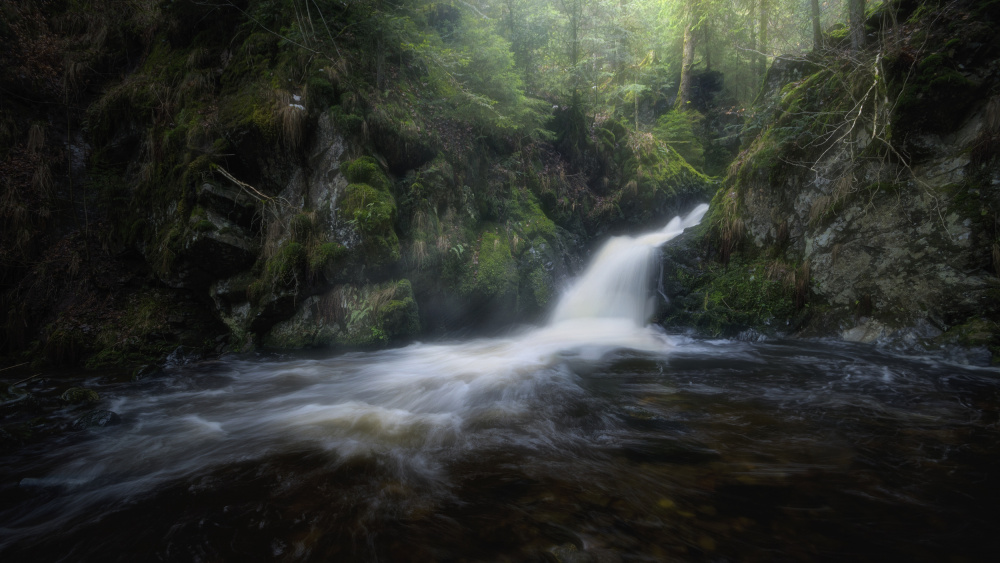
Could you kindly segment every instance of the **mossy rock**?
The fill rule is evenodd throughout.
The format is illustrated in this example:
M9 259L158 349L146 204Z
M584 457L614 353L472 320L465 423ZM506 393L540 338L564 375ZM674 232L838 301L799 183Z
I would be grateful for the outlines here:
M390 183L387 177L378 164L375 159L369 156L364 156L357 159L346 162L341 165L341 170L345 178L352 184L366 184L377 190L388 190L390 187Z
M412 286L409 280L405 279L395 283L392 299L379 308L376 314L379 326L387 339L392 340L416 335L420 330L418 307L413 294Z
M342 244L335 242L324 242L312 245L309 249L307 258L309 271L313 273L322 273L333 267L347 252L346 248Z
M944 132L952 130L980 97L980 88L959 70L959 63L945 52L938 52L929 55L917 62L914 69L900 69L900 76L893 77L894 94L896 101L893 116L893 136L901 138L916 132Z
M484 232L481 236L478 252L477 263L473 263L465 273L461 287L463 293L494 301L516 298L518 281L518 272L516 262L511 254L509 241L505 238L491 232Z
M268 332L263 341L265 346L286 349L325 347L362 347L381 346L416 335L420 330L419 313L410 282L405 280L372 285L344 285L335 287L322 296L313 296L301 303L292 318L275 324Z
M674 281L683 287L666 312L665 325L672 327L693 327L711 336L733 336L748 329L771 335L789 333L801 325L806 311L798 309L796 305L794 280L789 279L796 267L762 259L750 261L734 260L727 265L712 264L700 272L680 272L680 279Z
M355 252L355 259L375 268L400 259L399 239L395 231L396 203L391 194L384 190L377 189L367 184L354 183L347 186L337 205L338 222L356 230L361 239L360 253Z
M935 340L938 345L957 345L967 348L978 348L983 347L989 350L992 357L993 365L1000 364L1000 325L995 321L984 318L975 317L962 324L950 328Z
M74 404L96 402L100 400L98 393L90 389L77 387L72 387L63 392L60 397L61 400L67 403Z
M265 264L265 279L269 281L273 288L288 288L294 285L298 277L302 272L306 263L306 249L301 243L289 241L282 245L278 250Z

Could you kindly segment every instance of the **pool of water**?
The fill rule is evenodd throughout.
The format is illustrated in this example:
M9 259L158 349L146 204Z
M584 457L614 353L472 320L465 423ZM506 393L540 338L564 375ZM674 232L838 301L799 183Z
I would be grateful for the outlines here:
M71 433L15 451L0 459L0 555L4 560L201 561L969 561L992 560L1000 546L1000 371L882 353L868 346L809 341L700 341L609 323L583 328L578 320L570 327L549 327L514 336L321 358L237 358L178 366L138 383L101 386L103 406L120 414L123 424Z

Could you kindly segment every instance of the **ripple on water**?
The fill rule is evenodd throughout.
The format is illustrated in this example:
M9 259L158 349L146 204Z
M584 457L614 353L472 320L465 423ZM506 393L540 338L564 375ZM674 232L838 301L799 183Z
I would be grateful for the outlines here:
M315 360L230 361L206 367L180 365L154 380L99 390L123 417L121 426L86 431L45 447L13 452L3 462L2 552L8 559L106 556L110 544L120 559L147 552L163 558L249 557L313 560L569 559L573 553L588 560L672 559L978 559L987 550L1000 519L981 508L999 502L997 445L1000 441L1000 376L997 372L880 354L868 348L829 343L686 342L657 332L607 330L582 361L585 338L559 342L550 333L447 345L415 345L404 349Z

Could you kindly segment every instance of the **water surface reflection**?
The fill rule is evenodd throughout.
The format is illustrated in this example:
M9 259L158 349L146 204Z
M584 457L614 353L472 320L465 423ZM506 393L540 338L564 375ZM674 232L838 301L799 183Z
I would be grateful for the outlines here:
M258 559L371 561L486 560L490 561L831 560L985 560L995 551L1000 497L1000 375L997 371L883 354L867 347L827 342L704 342L602 321L598 326L558 325L519 336L316 359L240 359L178 367L151 381L100 389L125 422L117 427L90 430L17 452L2 461L1 553L6 560Z

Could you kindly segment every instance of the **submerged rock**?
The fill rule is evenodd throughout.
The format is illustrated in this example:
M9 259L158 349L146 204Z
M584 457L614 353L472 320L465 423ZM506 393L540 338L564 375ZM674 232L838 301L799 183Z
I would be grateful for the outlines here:
M77 387L72 387L63 392L60 398L63 401L73 404L89 402L97 402L99 399L99 395L94 391L90 389Z
M596 563L597 559L585 551L578 550L576 546L571 543L567 543L553 548L544 554L546 560L556 563Z
M121 418L117 413L107 410L94 410L83 415L74 421L71 426L72 430L78 431L93 427L104 427L117 425L121 423Z

